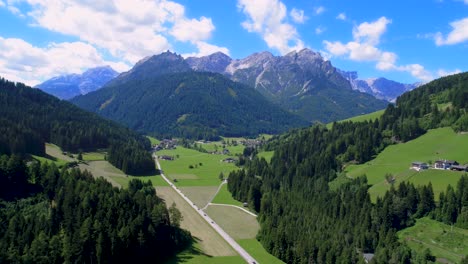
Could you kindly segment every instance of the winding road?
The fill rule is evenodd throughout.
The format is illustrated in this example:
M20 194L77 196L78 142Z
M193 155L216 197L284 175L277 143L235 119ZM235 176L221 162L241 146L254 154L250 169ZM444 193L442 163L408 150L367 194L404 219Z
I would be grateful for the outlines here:
M208 224L212 226L214 230L230 244L234 250L236 250L242 258L243 258L249 263L254 264L259 263L246 251L228 234L201 209L199 208L185 195L165 176L158 160L154 154L153 157L156 163L157 167L161 172L161 176L195 211L197 211L200 216L208 222Z

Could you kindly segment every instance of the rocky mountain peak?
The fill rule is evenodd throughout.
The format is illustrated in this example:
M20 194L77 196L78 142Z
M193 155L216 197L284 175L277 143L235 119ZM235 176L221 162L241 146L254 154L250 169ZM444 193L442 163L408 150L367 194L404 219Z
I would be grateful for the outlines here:
M231 63L232 59L227 55L221 52L217 52L210 55L201 57L190 57L185 60L190 66L193 70L200 71L205 71L212 72L223 73L228 65Z

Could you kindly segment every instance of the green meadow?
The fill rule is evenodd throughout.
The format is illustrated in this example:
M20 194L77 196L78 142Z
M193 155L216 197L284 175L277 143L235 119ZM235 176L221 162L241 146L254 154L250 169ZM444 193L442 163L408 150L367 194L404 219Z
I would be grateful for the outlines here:
M285 263L280 260L267 252L264 248L261 243L254 238L252 239L245 239L235 241L238 242L240 246L241 246L250 254L260 263L276 264L280 264Z
M468 135L454 133L452 129L447 127L431 130L424 135L414 140L404 143L389 146L374 159L363 164L357 165L351 165L346 167L345 171L349 177L354 177L366 175L369 182L372 186L369 191L373 199L382 194L391 187L386 182L384 176L388 173L393 174L396 179L396 183L403 181L408 181L418 185L432 183L436 197L437 199L439 192L445 190L448 184L455 185L458 180L463 173L440 170L430 170L418 172L409 169L412 162L418 161L432 163L438 159L446 159L455 160L462 164L468 163L468 156L466 155L468 147Z
M419 253L424 251L428 247L432 254L438 258L439 262L446 260L453 263L458 263L461 261L462 257L468 255L468 230L450 226L431 219L427 217L418 219L415 225L398 232L398 236L401 241L405 241L411 249Z
M373 121L377 119L381 116L382 116L385 110L383 110L385 109L381 110L367 114L357 116L342 120L341 120L337 122L342 122L349 121L356 122ZM332 128L333 123L329 123L325 126L328 128Z
M159 160L160 163L165 175L172 180L176 180L175 184L178 186L217 186L221 183L219 176L221 172L227 177L231 171L238 169L234 164L223 162L223 160L230 156L204 153L195 150L177 146L177 148L172 150L163 150L156 153L158 156L165 155L173 156L175 159L171 161L163 160Z
M263 157L267 162L270 162L272 157L273 157L274 153L274 151L262 151L257 154L258 157L261 158Z
M221 188L218 193L213 200L212 203L225 204L235 205L238 206L243 207L243 204L239 201L235 200L232 196L232 194L228 191L227 186L227 184L223 184Z

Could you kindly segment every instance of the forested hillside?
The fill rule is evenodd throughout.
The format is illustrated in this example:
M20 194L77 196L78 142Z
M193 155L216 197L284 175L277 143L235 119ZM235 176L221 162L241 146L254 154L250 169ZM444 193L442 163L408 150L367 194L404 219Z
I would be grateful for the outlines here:
M251 136L263 133L277 133L286 131L291 128L305 126L310 124L297 116L289 113L268 101L255 90L242 84L234 82L218 73L185 72L162 75L135 80L131 78L125 81L121 79L97 91L84 96L74 98L72 102L83 108L124 124L133 129L160 137L165 136L174 136L187 138L208 139L217 139L220 135L227 136ZM133 69L129 76L135 75L142 66Z
M127 263L134 262L143 263L162 262L191 243L191 238L188 232L180 229L178 225L180 220L175 207L167 210L163 201L156 196L155 190L150 182L144 183L139 180L131 180L127 189L118 189L102 178L95 179L88 173L76 169L59 171L55 165L33 163L27 166L19 156L10 156L2 155L0 159L0 263Z
M1 78L0 83L0 154L28 154L45 155L45 142L50 142L60 146L63 150L75 152L93 150L100 148L108 148L108 160L115 166L130 174L141 174L154 171L155 167L149 152L150 144L148 139L110 121L104 119L96 115L82 110L68 102L60 100L39 90L28 87L20 83L14 83Z
M367 191L369 187L365 178L358 178L342 185L336 189L330 189L328 183L336 178L346 162L361 163L369 160L388 145L412 139L424 134L427 129L444 126L451 126L457 131L468 131L467 118L468 72L439 79L401 96L394 105L389 105L382 117L374 121L335 123L331 129L320 126L299 130L278 137L271 142L268 148L276 151L269 165L264 159L255 159L247 165L245 170L230 173L228 187L236 199L249 202L250 206L259 212L261 227L259 238L263 245L276 256L288 263L357 263L361 258L356 252L375 253L375 263L406 263L425 257L412 254L407 245L397 242L396 231L413 224L415 219L429 214L448 223L455 223L466 228L468 188L467 178L462 178L456 190L447 190L448 195L441 198L442 204L436 208L431 185L416 188L410 184L400 184L398 188L393 188L382 198L378 198L376 203L372 204Z

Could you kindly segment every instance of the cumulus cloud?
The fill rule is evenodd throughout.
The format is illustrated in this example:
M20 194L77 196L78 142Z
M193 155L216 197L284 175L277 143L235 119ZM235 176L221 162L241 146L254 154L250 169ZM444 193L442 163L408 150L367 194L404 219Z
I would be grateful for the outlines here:
M317 7L315 7L314 10L315 15L319 15L326 11L325 7L321 6Z
M304 15L304 11L299 9L294 8L290 11L290 15L292 19L295 23L301 24L305 23L305 22L308 18L308 17Z
M436 45L440 46L443 45L451 45L461 43L467 41L468 41L468 17L462 19L451 22L450 25L452 28L452 30L445 38L441 32L436 33L435 38ZM467 0L465 0L466 4Z
M207 41L211 36L215 28L210 18L203 17L197 18L186 18L184 6L168 0L157 0L153 1L141 0L99 0L95 1L89 0L24 0L20 1L11 1L11 6L18 5L22 2L29 4L31 11L27 14L34 20L34 25L56 32L75 37L96 47L107 51L113 56L132 64L144 57L173 48L168 38L173 37L176 41L192 43L194 47L198 47L197 43Z
M341 13L337 15L336 19L340 20L344 20L343 21L347 19L346 14L345 13Z
M376 63L375 67L379 70L386 71L394 70L395 71L404 71L409 73L413 76L425 82L429 81L433 79L433 75L429 72L420 64L398 65L397 64L398 55L392 52L382 50L378 47L381 37L387 30L387 25L391 23L391 21L385 17L382 17L377 20L372 22L365 22L354 27L352 31L353 35L353 41L345 43L338 41L333 42L325 40L323 43L327 52L331 56L345 56L354 61L368 61Z
M0 37L0 50L3 50L0 54L0 76L4 77L10 80L23 82L29 85L35 85L45 80L45 77L49 77L72 72L77 73L81 72L85 69L99 65L109 65L118 71L123 71L128 70L129 66L123 63L110 61L106 61L92 45L82 42L75 42L53 43L44 48L37 47L21 39L13 38L4 38Z
M182 56L186 58L189 57L200 57L209 55L217 52L221 52L229 56L230 54L229 49L225 48L227 47L222 47L206 43L207 42L197 42L196 45L198 49L198 53L194 53L182 54Z
M322 26L319 26L315 28L315 33L318 35L322 34L325 30L326 32L326 28Z
M281 54L285 54L293 50L299 50L304 48L304 43L300 38L295 27L285 21L287 16L287 8L280 0L260 0L256 1L246 0L238 0L238 8L249 18L241 24L247 31L260 34L266 43L270 48L278 50Z
M439 77L447 76L460 73L463 72L459 69L456 69L452 71L448 71L444 69L439 69L437 73ZM468 0L467 1L468 3Z

